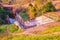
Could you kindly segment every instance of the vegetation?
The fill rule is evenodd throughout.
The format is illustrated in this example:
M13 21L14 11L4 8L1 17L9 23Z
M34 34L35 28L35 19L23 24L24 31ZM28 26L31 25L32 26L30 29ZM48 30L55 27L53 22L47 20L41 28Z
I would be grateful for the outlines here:
M9 14L9 12L3 9L0 9L0 15L1 13L0 17L3 19L7 17L5 16Z
M27 13L28 10L27 9L23 9L20 13L19 11L19 14L23 19L25 21L29 20L29 17Z
M2 26L4 25L1 26L0 24L0 33L4 33L6 30L6 25Z
M22 32L23 30L22 29L18 29L18 27L13 24L2 24L4 25L0 25L0 33L2 33L3 31L3 33L8 30L10 32Z
M39 11L41 12L39 13L51 12L56 11L55 7L53 6L52 2L47 2L46 4L42 5Z
M50 36L37 36L25 35L21 34L23 35L11 36L9 36L2 39L5 40L60 40L60 35L56 35Z
M4 23L3 22L1 18L0 19L0 25Z
M2 5L0 5L0 25L4 23L7 23L5 20L6 17L10 12L4 9Z
M29 18L32 19L36 17L36 15L42 15L43 13L45 13L45 12L52 12L52 11L55 11L56 10L51 1L49 0L46 1L46 0L43 0L43 1L42 0L37 0L37 1L35 0L33 1L34 4L33 6L31 3L29 4L27 9L28 9L28 11L25 9L21 12L19 14L22 16L23 19L26 21L27 19L29 19ZM1 12L4 12L4 14L6 14L6 13L10 13L5 10L1 10ZM29 0L27 2L31 2ZM26 11L26 12L23 12L23 11ZM40 5L40 7L38 7ZM5 15L2 15L5 16ZM26 2L24 1L24 2ZM6 0L7 1L7 0ZM17 1L18 2L18 1ZM14 3L14 2L13 2ZM46 2L46 3L45 3ZM38 5L39 4L39 5ZM41 5L40 5L41 4ZM17 7L17 6L16 6ZM1 14L1 13L0 13Z
M21 34L22 35L18 35L12 36L13 35L8 35L8 38L7 36L2 38L2 40L59 40L60 39L60 35L56 34L58 35L45 36L34 36ZM42 31L43 32L39 31L41 32L37 31L37 33L35 31L35 34L40 34L40 35L43 34L52 33L58 31L60 31L60 25L55 25L57 26L53 26L47 29ZM8 30L10 30L10 32L18 32L18 31L16 27L12 24L8 26ZM2 26L4 25L0 26L0 33L2 33L6 31L6 29L7 25ZM14 28L11 28L11 25L13 27L14 26ZM21 31L20 31L19 32L23 32ZM33 32L33 34L34 34L34 33Z
M30 18L31 19L35 17L37 15L42 15L43 13L56 11L56 9L53 5L51 1L48 2L45 2L47 3L43 4L38 8L37 4L35 2L35 5L29 4L28 10L29 8L28 14Z
M19 29L18 27L13 24L12 24L7 27L10 32L17 32L15 33L19 32L22 32L23 30L24 29Z
M57 35L51 35L51 36L40 36L41 34L50 34L50 33L57 32L57 31L60 31L60 25L53 26L46 29L46 30L43 30L43 31L34 31L32 34L38 34L39 36L32 36L32 35L24 35L24 34L21 34L21 35L13 35L13 34L12 35L8 33L7 32L11 32L11 33L22 33L23 32L23 29L18 29L18 27L16 25L13 24L7 24L4 22L4 20L6 18L6 15L8 15L10 12L9 12L3 9L3 6L2 5L0 5L0 40L60 40L60 35L57 34ZM29 4L28 8L27 9L22 8L25 10L22 10L21 12L19 12L19 14L23 18L24 21L30 20L29 19L32 19L36 17L36 15L42 15L43 13L46 13L46 12L53 12L53 11L56 11L55 7L53 5L52 2L50 0L46 1L46 0L37 0L38 1L34 0L35 1L35 4L33 5L32 4ZM28 3L28 2L30 2L30 0L28 0L28 1L24 0L24 1L22 0L23 2L21 3L26 4L24 2ZM15 0L11 1L12 5L14 3L15 4ZM4 2L8 2L8 0L3 0ZM15 6L18 8L17 6L19 6L20 7L20 5ZM6 32L7 34L5 34ZM2 34L3 36L1 36ZM16 0L18 2L18 1ZM20 3L20 2L19 2ZM46 3L45 2L46 2ZM4 33L4 34L3 34ZM5 34L5 35L4 35ZM6 35L6 36L5 36Z
M39 34L46 34L55 32L60 31L60 25L55 25L57 26L52 26L42 31L36 31L32 33Z
M30 18L31 19L35 17L36 10L32 4L29 4L28 8L29 10L28 9L28 14Z

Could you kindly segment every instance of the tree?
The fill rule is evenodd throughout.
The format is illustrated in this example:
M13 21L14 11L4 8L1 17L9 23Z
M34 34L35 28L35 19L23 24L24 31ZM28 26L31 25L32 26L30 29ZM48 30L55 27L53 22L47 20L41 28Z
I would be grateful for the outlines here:
M28 8L29 8L28 14L31 20L32 19L35 17L35 11L36 11L35 7L31 4L30 3Z

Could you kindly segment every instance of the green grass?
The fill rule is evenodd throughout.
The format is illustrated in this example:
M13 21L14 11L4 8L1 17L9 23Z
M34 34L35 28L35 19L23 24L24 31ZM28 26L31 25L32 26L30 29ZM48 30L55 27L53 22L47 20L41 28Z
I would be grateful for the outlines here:
M31 35L24 35L24 34L21 34L21 35L15 35L13 36L8 34L8 36L3 36L3 38L0 37L0 40L60 40L60 35L57 34L57 35L51 35L51 36L31 36ZM5 32L6 31L6 29L8 27L8 29L10 32L16 32L17 33L17 32L22 32L22 31L18 31L19 29L14 24L6 24L6 25L2 25L0 26L0 30L2 29L2 32ZM60 31L60 25L53 26L43 31L37 32L37 34L46 34L46 33L53 33L53 32ZM0 31L1 32L1 31ZM3 34L2 34L3 35ZM7 35L7 34L6 34Z
M60 31L60 25L55 25L57 26L53 26L46 29L42 31L36 31L32 33L36 34L46 34L55 32Z
M19 29L18 27L13 24L12 24L10 25L9 25L8 29L10 32L19 33L17 32L22 32L23 30L24 29Z
M19 29L18 27L13 24L11 24L10 26L9 24L8 30L11 32L22 32L23 30L24 29Z
M22 34L22 35L10 36L2 38L4 40L60 40L60 35L56 35L48 36L37 36L25 35Z
M5 32L6 28L6 25L0 25L0 33L1 33Z
M13 24L6 24L4 25L0 25L0 33L7 31L6 30L10 31L11 32L22 32L24 30L20 29ZM7 28L8 28L9 29L7 29Z

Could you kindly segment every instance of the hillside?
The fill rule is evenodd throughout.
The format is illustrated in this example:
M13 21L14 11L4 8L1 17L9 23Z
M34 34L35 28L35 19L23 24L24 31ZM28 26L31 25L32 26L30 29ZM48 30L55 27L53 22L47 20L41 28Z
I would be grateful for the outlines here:
M60 0L54 0L52 2L53 3L53 6L51 7L51 4L49 6L42 6L42 9L39 10L42 10L42 12L41 11L38 11L41 5L42 5L46 3L46 0L41 0L41 3L40 0L23 0L21 1L21 7L23 5L26 5L22 7L22 11L19 12L19 15L21 15L22 18L24 19L24 21L27 21L29 23L29 21L31 21L30 23L33 23L34 22L35 24L38 24L36 26L28 27L24 29L24 28L22 29L22 28L19 29L19 27L14 24L7 24L7 23L4 23L4 20L2 20L0 19L0 22L1 24L0 24L0 40L60 40ZM33 20L31 21L30 17L32 17L33 18L34 17L34 13L36 12L36 13L38 13L38 16L37 17L35 17L35 20ZM27 6L28 3L31 3L31 1L32 1L32 3L33 3L37 5L37 7L36 6L33 6L30 4L30 6L27 7L27 9L25 8ZM51 9L56 11L51 11L51 10L49 10L49 9ZM48 8L49 12L47 10L44 10ZM36 10L34 10L34 8L37 9L37 11ZM16 0L16 2L20 2ZM57 9L55 10L55 8ZM29 13L29 15L27 15ZM41 15L41 13L43 14ZM51 8L54 7L54 8ZM38 2L36 3L36 2ZM45 7L47 7L45 8ZM23 10L23 9L25 9ZM0 17L2 17L0 16ZM34 21L32 22L32 21ZM32 7L31 6L32 6ZM0 10L1 11L1 10ZM0 13L1 14L1 13ZM4 14L4 13L3 13ZM39 15L40 14L40 15ZM36 21L35 21L36 20Z

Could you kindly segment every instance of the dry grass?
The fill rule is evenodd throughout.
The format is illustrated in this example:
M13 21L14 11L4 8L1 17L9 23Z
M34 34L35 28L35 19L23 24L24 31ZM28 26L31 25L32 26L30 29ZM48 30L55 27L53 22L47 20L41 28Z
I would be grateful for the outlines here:
M56 21L60 20L60 12L49 12L45 14L43 14L43 15Z

